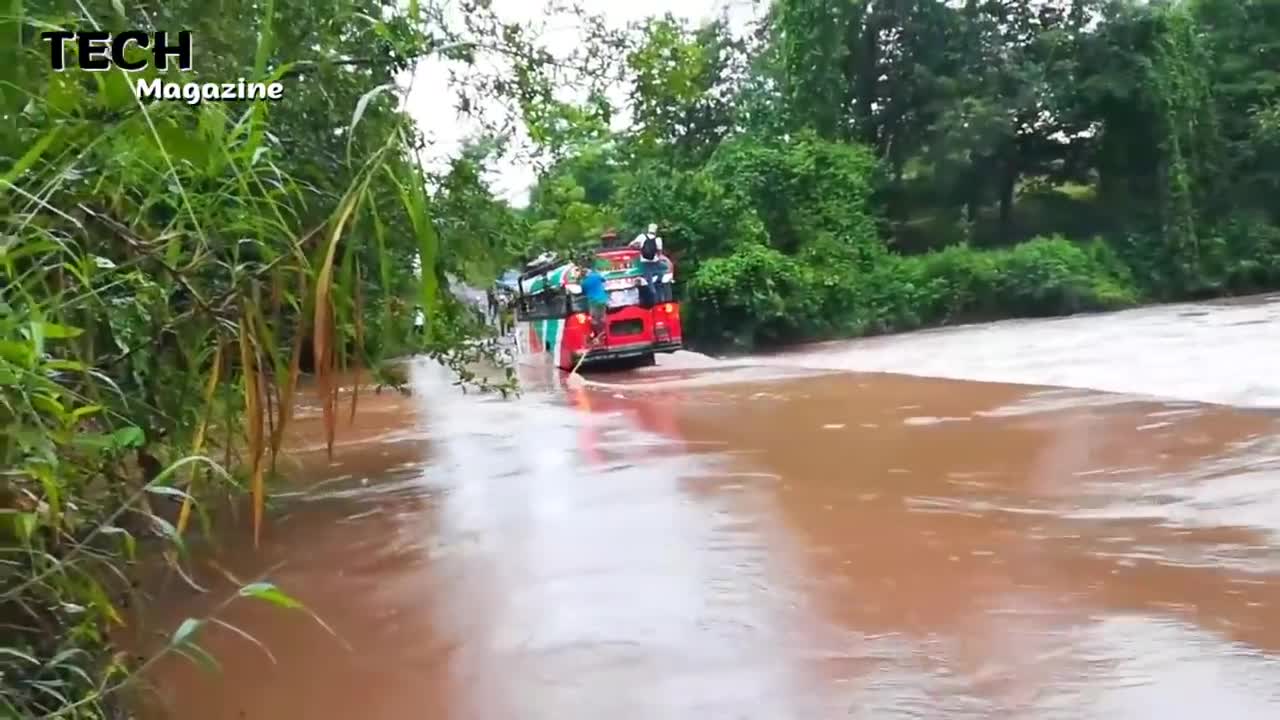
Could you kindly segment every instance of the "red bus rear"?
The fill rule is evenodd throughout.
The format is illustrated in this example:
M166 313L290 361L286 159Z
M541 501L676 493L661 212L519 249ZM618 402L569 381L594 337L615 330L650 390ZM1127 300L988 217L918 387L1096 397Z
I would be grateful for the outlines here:
M656 353L670 353L682 348L682 333L679 304L673 300L670 289L674 280L673 263L665 258L666 272L662 274L662 297L657 297L650 285L643 280L638 249L624 248L599 251L597 268L604 276L609 299L602 335L595 344L589 345L592 327L587 305L572 273L558 268L547 271L545 283L533 283L538 289L537 297L524 298L521 306L537 309L518 316L517 351L524 356L547 355L560 369L571 370L586 352L585 366L616 361L631 361L653 365Z

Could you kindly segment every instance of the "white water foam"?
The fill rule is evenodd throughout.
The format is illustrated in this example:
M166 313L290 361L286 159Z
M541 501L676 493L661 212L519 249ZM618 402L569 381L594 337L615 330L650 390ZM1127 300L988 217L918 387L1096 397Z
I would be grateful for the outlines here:
M781 366L892 373L939 378L1059 387L1256 408L1280 408L1280 374L1275 371L1280 351L1280 294L1246 301L1155 306L1120 312L1040 320L1014 320L823 344L783 355L758 359L760 363Z

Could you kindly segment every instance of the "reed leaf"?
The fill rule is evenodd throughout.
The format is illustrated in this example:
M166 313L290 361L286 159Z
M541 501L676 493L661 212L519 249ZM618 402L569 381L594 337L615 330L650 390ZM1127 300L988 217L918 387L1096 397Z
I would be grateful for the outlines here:
M205 436L213 409L214 394L222 374L223 343L218 339L212 363L204 390L200 415L191 454L198 455L202 452ZM179 512L176 528L180 535L184 533L188 525L198 478L198 467L194 465L188 475L187 492Z

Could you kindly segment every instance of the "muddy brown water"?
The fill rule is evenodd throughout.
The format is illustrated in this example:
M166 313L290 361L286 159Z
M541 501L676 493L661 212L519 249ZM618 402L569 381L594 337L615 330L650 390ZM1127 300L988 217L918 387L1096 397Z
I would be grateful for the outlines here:
M263 573L328 623L332 634L305 614L239 601L218 615L258 640L272 655L231 631L210 626L200 638L222 667L214 674L176 656L157 665L146 718L444 719L703 718L1280 718L1280 420L1267 406L1280 388L1274 367L1280 328L1280 303L1252 302L1158 308L1098 317L999 324L825 346L729 364L674 355L655 368L568 391L544 373L528 373L529 394L513 402L459 394L437 367L414 365L415 396L363 394L354 426L344 428L332 463L324 457L314 407L305 407L294 438L298 491L282 499L256 553L246 532L233 536L216 562L245 581ZM204 568L205 595L172 583L157 594L149 624L159 634L209 612L233 587ZM891 368L939 379L875 372Z

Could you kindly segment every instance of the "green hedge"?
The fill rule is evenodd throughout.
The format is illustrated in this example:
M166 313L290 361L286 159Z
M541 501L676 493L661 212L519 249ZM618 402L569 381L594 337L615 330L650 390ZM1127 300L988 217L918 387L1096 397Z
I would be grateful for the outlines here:
M834 240L817 241L799 256L789 256L758 243L742 247L730 256L704 262L689 283L689 334L694 341L714 348L735 347L741 349L807 339L900 331L959 321L1004 317L1060 315L1119 308L1136 304L1142 296L1125 263L1102 241L1079 243L1057 236L1041 237L1007 249L977 250L962 245L919 256L902 257L888 252L868 267Z

